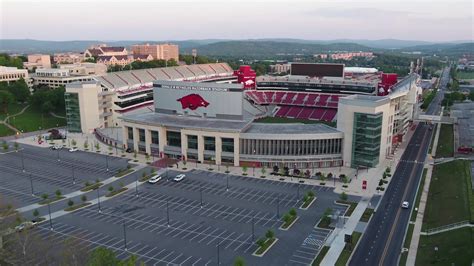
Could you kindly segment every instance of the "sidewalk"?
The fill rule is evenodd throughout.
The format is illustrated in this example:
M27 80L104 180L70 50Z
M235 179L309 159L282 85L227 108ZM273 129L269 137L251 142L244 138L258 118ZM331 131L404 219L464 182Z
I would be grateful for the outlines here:
M333 231L328 239L335 238L330 244L330 248L321 263L321 265L335 265L339 257L345 246L344 238L346 234L352 234L370 201L368 198L363 198L358 204L353 212L347 221L342 229L338 230L337 228Z
M431 151L431 155L428 155L428 163L424 165L426 169L427 167L427 172L424 183L423 190L417 192L419 193L421 192L420 202L419 204L411 240L410 245L408 252L406 265L409 266L415 265L417 253L420 237L423 221L424 211L425 211L428 195L432 175L433 165L430 163L434 162L432 158L436 155L437 146L439 139L441 124L438 124Z

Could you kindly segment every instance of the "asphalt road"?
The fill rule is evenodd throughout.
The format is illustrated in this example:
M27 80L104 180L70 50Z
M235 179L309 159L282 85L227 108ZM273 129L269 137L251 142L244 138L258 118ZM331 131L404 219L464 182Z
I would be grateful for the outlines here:
M430 130L428 125L423 123L419 123L393 175L392 180L386 191L377 211L374 215L356 250L355 251L349 265L397 265L411 213L411 209L402 209L401 205L403 201L408 201L413 206L418 185L420 181L423 169L423 165L431 139L434 130ZM432 115L439 114L440 108L440 104L444 96L444 91L449 80L449 69L447 68L443 73L439 90L429 107L426 113Z

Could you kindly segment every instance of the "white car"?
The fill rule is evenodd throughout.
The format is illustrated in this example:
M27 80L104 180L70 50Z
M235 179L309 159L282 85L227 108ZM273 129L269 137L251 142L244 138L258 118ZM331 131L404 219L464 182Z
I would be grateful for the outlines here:
M37 223L33 223L28 221L29 222L24 222L19 225L15 227L15 231L20 232L24 231L23 230L31 228L35 226L36 224Z
M69 152L74 152L78 151L78 148L77 147L73 147L69 149Z
M160 181L162 178L160 175L156 175L152 177L148 180L148 183L153 184L154 184Z
M51 146L51 149L54 150L58 150L62 148L62 146L60 145L55 145Z
M178 182L182 181L185 177L185 174L181 174L177 175L174 179L173 177L173 181Z
M409 207L409 202L407 201L405 201L403 202L401 207L405 209L408 209Z

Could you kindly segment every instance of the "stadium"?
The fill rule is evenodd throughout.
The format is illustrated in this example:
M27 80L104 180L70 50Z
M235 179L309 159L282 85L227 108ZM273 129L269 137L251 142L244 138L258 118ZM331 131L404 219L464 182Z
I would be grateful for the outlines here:
M414 72L399 81L396 75L358 68L345 70L343 64L308 64L292 63L290 75L281 77L265 76L256 77L255 73L247 65L234 72L236 79L213 81L156 79L153 83L153 112L125 114L121 116L123 140L126 148L151 155L189 161L220 165L267 167L316 168L344 166L356 168L363 167L376 167L381 160L391 156L406 132L415 114L420 92L418 75Z

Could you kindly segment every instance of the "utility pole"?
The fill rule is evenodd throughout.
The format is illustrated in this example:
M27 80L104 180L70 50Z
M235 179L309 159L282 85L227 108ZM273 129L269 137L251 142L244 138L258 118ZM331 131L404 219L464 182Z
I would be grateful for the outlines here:
M167 200L167 205L166 203L167 211L167 223L168 227L170 227L169 212L169 200Z
M100 197L100 193L99 190L101 189L97 188L96 191L97 189L97 193L98 207L98 212L101 213Z
M31 191L31 195L34 196L34 190L33 185L32 174L31 173L29 174L30 178Z
M52 220L51 215L50 202L48 202L48 206L49 218L50 230L53 230Z
M124 250L127 251L127 240L126 229L125 220L123 220L123 227L124 243Z

